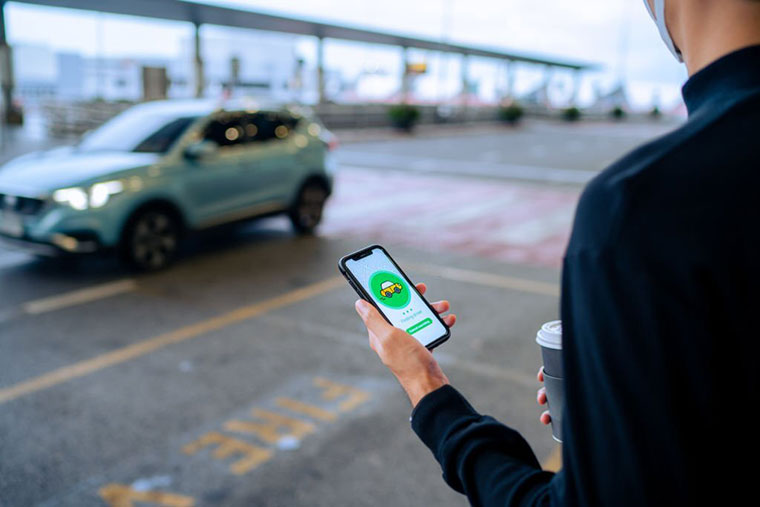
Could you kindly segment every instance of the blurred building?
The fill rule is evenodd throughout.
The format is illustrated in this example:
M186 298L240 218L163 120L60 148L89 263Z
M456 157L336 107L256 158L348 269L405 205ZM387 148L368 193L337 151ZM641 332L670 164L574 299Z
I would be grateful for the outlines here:
M606 93L597 90L596 93L597 96L595 100L588 108L588 112L603 114L608 113L617 107L627 111L631 109L630 103L628 99L624 83L619 83L613 89Z
M56 96L57 90L58 64L54 53L44 46L30 46L18 45L13 48L14 76L16 87L16 96L25 99L34 99Z
M168 98L186 98L194 96L195 90L193 67L193 40L189 37L182 44L182 52L177 58L123 57L103 58L63 52L57 53L45 46L14 45L13 50L16 95L22 102L32 103L45 99L81 101L94 99L138 101L144 98L143 68L165 68L169 81ZM203 55L205 63L206 95L214 97L223 94L263 95L287 101L298 91L293 88L298 62L294 38L280 35L272 36L251 32L236 33L234 37L204 38ZM300 86L312 84L302 79Z
M262 95L281 100L290 100L297 91L292 88L299 64L295 37L281 34L274 34L251 30L230 30L229 35L215 35L203 38L202 54L206 84L205 91L207 96L215 97L223 93L225 89L232 90L234 94L253 96ZM194 43L191 37L182 42L182 54L172 64L169 70L169 76L172 83L180 79L191 86L171 86L170 97L192 97L194 92L193 67Z

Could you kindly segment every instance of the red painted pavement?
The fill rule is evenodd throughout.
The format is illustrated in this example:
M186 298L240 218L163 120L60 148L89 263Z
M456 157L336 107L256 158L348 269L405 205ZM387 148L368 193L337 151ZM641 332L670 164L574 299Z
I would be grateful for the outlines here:
M326 210L325 220L320 229L321 234L331 237L346 237L359 238L371 242L400 244L416 248L459 253L509 262L558 267L568 240L575 206L579 195L579 191L498 181L479 180L392 171L351 169L341 171L336 178L335 192Z

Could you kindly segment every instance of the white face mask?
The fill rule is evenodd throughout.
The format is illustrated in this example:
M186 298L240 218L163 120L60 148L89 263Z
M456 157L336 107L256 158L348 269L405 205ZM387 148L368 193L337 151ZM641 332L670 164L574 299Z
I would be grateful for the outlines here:
M670 51L679 62L683 62L684 61L680 50L675 45L666 24L665 13L665 0L654 0L654 7L655 11L653 12L647 0L643 0L651 17L656 23L661 36L666 45Z

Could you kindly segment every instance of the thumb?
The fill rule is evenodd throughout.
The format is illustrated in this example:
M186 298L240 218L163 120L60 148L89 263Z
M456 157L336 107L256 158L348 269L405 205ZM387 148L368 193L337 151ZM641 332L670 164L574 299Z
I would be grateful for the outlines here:
M365 300L360 299L356 301L355 308L368 330L376 335L380 335L381 336L387 332L390 325L382 316L376 308Z

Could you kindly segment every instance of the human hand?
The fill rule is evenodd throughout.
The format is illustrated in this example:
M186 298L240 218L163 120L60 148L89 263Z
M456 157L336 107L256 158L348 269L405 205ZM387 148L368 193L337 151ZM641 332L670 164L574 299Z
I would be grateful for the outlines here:
M368 330L370 346L378 355L385 366L394 374L409 397L413 407L427 394L448 383L448 380L430 351L409 334L393 326L386 321L374 306L361 299L356 301L355 308ZM447 300L432 303L431 306L440 314L448 311L450 306ZM448 327L454 326L457 316L450 314L441 317ZM416 284L417 290L423 295L426 291L425 283Z
M537 400L538 404L543 406L547 403L546 388L541 386L537 393ZM541 423L548 426L551 422L551 417L550 413L547 409L546 411L542 412L539 418ZM539 382L544 383L543 369L543 365L539 370L537 376Z

